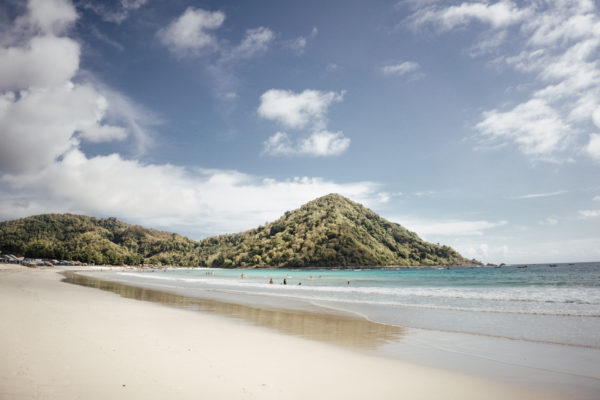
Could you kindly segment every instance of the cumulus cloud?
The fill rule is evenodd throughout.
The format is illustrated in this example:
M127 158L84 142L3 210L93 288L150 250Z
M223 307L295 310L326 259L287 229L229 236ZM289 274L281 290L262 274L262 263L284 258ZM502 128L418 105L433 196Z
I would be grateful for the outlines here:
M341 132L337 132L319 131L320 132L315 132L301 142L299 150L302 153L317 156L327 156L338 155L346 151L350 144L350 139L345 137Z
M0 90L20 90L30 86L37 87L53 86L62 84L71 79L79 67L80 48L78 43L68 38L51 36L35 36L24 46L12 46L0 48Z
M597 53L600 48L600 16L596 5L592 0L531 2L520 5L512 1L503 0L494 2L466 2L454 6L426 5L417 8L409 19L414 29L432 25L441 31L449 31L477 21L483 29L478 42L472 49L471 56L489 55L490 50L504 48L509 54L493 59L494 64L506 66L524 74L531 89L526 99L516 104L482 112L481 121L474 126L484 140L502 145L513 144L522 152L535 160L554 161L568 160L583 150L595 159L594 132L590 132L590 121L598 126L600 99L600 65L597 59ZM586 146L583 142L586 132L590 137L590 143Z
M337 92L326 92L315 90L305 90L299 94L288 90L275 89L271 89L261 95L258 113L261 117L278 122L286 127L298 129L304 128L308 123L321 126L324 122L325 116L328 109L331 104L342 101L345 92L335 93Z
M276 156L304 155L315 156L331 156L338 155L346 151L350 144L350 139L345 137L341 132L318 131L313 133L306 138L299 140L298 143L294 144L288 134L284 132L278 132L265 141L264 146L264 153Z
M536 98L525 103L521 103L511 110L505 112L494 110L484 112L482 121L477 124L476 128L485 136L493 140L509 140L514 142L523 153L533 155L543 155L550 154L566 146L566 142L573 128L564 122L557 111L548 105L545 100Z
M78 17L77 12L70 2L61 0L30 0L28 3L28 14L24 19L35 25L45 34L62 34Z
M159 30L157 35L161 42L172 51L179 55L194 54L198 54L202 51L209 50L215 50L218 46L218 40L210 31L220 28L225 20L225 14L220 11L213 12L201 9L196 9L192 7L188 7L183 14L174 20L167 26Z
M260 96L260 103L257 112L263 118L277 122L287 128L298 130L307 127L311 131L310 135L299 140L294 144L287 133L279 132L269 138L265 143L263 153L273 155L297 155L330 156L338 155L346 151L350 144L350 139L345 137L342 132L330 132L326 130L327 121L326 114L331 104L342 101L345 92L326 92L315 90L308 90L298 93L287 90L271 89Z
M33 0L29 3L27 14L17 19L14 26L1 39L8 44L0 49L0 137L0 173L17 174L32 172L46 167L69 151L78 146L81 140L96 142L124 139L129 133L125 128L106 122L111 112L107 98L90 83L74 83L73 79L79 69L80 45L71 38L46 33L48 31L61 32L77 15L73 6L68 0L41 2ZM22 31L23 21L39 25L40 29ZM20 41L14 42L13 36L17 30L31 37L19 37ZM48 4L54 6L50 10Z
M381 71L384 75L391 76L401 76L417 71L420 67L419 63L408 61L395 64L389 64L381 67Z

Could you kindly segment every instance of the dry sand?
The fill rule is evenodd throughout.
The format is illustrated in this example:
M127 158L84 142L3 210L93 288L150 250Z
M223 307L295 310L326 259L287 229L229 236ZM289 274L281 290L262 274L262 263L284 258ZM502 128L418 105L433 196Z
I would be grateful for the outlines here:
M115 294L61 282L62 276L52 269L33 269L17 266L0 265L0 399L333 399L557 399L561 397L453 373L367 355L326 344L286 335L219 316L169 307L120 297Z

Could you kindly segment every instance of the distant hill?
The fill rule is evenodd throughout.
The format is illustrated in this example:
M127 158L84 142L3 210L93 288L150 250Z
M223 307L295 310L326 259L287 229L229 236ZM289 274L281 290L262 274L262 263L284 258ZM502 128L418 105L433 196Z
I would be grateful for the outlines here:
M118 265L122 264L138 265L144 262L154 262L158 264L193 265L197 260L191 258L198 243L180 235L127 224L114 218L101 219L82 215L64 214L44 214L6 222L0 222L0 249L5 253L18 253L29 257L79 261L89 263Z
M276 221L242 233L211 237L198 242L176 234L130 225L112 218L102 219L80 215L64 214L46 214L0 223L0 249L6 253L19 253L29 257L72 260L100 264L125 264L134 265L145 263L168 265L221 267L313 267L449 265L471 265L478 262L465 259L452 248L425 242L414 233L397 224L388 221L363 206L337 194L331 194L312 201L293 211L289 211Z

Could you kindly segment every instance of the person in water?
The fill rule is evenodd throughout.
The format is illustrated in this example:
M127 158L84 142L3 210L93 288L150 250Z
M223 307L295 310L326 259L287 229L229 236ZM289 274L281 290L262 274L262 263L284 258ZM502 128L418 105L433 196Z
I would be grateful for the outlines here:
M270 278L269 284L273 284L273 280L271 279Z
M287 282L285 277L283 280L283 284L286 285L287 285Z

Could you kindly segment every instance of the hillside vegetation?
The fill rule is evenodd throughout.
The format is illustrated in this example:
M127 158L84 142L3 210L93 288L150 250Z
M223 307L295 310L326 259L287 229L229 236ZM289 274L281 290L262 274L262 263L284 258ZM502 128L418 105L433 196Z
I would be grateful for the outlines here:
M414 233L397 224L388 221L361 205L339 195L332 194L314 200L293 211L289 211L276 221L242 233L217 236L197 242L179 235L127 224L113 218L101 219L79 215L63 214L48 214L0 223L0 249L6 252L19 253L29 257L64 259L100 264L125 264L134 265L145 263L168 265L221 267L329 267L398 265L403 266L426 265L466 265L478 262L465 259L452 248L429 243L422 240Z
M198 243L180 235L127 224L114 218L101 219L82 215L62 214L44 214L0 223L0 249L5 253L23 254L27 257L79 261L87 263L121 265L119 264L136 265L146 262L161 264L193 266L198 261L189 259Z

